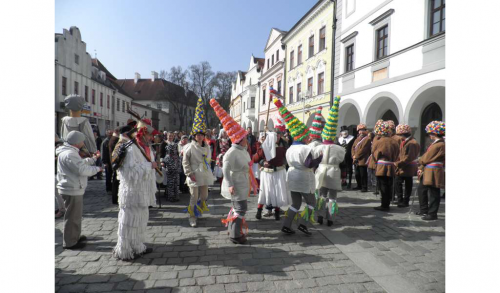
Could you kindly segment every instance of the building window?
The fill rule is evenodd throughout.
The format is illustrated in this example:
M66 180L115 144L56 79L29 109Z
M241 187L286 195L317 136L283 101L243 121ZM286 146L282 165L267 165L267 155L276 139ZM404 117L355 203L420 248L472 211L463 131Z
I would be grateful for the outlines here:
M75 54L75 63L78 64L79 64L79 55Z
M312 97L313 80L313 77L311 77L308 79L307 90L307 94L310 96L308 97Z
M314 54L314 35L312 35L309 39L309 45L308 58L311 58Z
M293 69L294 65L294 51L291 51L290 56L290 69Z
M298 48L298 56L297 65L300 65L302 62L302 46L301 44Z
M117 111L120 111L120 100L121 99L117 98Z
M293 86L289 88L289 102L290 104L293 103Z
M279 48L276 52L276 62L280 61L279 60Z
M318 75L318 90L317 88L318 95L324 93L324 72L323 72L319 74Z
M266 91L267 90L263 89L263 93L262 104L265 105L266 103Z
M122 112L125 112L126 110L125 102L126 101L122 100Z
M162 104L160 103L157 104L157 109L161 110L162 108Z
M430 19L430 36L432 36L445 31L445 0L431 0Z
M88 102L88 86L85 86L84 93L85 101Z
M269 69L269 59L267 59L267 69Z
M74 94L79 94L79 84L76 80L74 83Z
M103 94L101 91L100 96L100 106L103 107Z
M272 56L272 63L270 64L274 65L274 53Z
M277 87L277 91L280 95L281 93L281 81L278 81Z
M66 77L63 76L62 79L62 95L66 96L67 94L67 81Z
M326 48L326 27L324 27L320 29L319 49L319 51L321 51Z
M350 45L351 46L346 47L345 54L345 63L346 61L345 72L347 72L352 71L354 66L353 64L354 60L354 44Z
M107 95L107 108L110 109L110 97L111 96Z
M376 59L378 60L386 56L387 56L388 36L388 25L385 25L385 26L377 30L377 48Z
M301 83L298 83L297 86L297 99L301 98L300 97L301 91Z
M126 102L126 107L127 111L130 109L129 102Z
M255 108L255 97L251 97L250 99L251 99L250 103L250 107L251 109Z
M96 104L95 97L95 89L92 89L92 104L95 105Z

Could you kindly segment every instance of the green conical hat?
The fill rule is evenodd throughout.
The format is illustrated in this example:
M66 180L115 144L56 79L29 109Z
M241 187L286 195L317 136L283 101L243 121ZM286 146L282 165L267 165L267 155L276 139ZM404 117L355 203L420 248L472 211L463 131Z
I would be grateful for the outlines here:
M205 134L207 128L205 116L203 109L203 102L201 98L199 98L197 102L194 119L193 126L191 133L191 135L196 135L194 134L200 133Z
M321 135L324 141L334 141L336 137L338 125L338 116L340 100L341 98L338 96L334 98L333 104L328 114L328 118L326 119L326 123L324 127Z
M275 98L273 102L278 107L280 115L285 121L286 125L295 141L301 141L309 135L309 130L303 122L298 119L292 114L283 105L279 99Z

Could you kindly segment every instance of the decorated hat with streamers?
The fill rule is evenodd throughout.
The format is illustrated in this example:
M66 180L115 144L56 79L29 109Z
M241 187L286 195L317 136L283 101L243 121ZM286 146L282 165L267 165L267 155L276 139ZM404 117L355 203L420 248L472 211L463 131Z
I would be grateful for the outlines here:
M356 131L357 130L358 131L362 129L366 130L367 127L366 124L360 123L362 124L358 124L357 127Z
M217 116L220 120L224 129L229 137L232 143L238 143L244 138L248 135L248 132L239 125L220 105L213 97L210 101L210 105L214 110Z
M286 125L290 132L290 133L295 141L301 141L306 138L309 134L310 130L306 126L306 125L289 112L286 107L284 107L280 99L275 98L273 101L276 106L279 110L280 115L285 121Z
M441 135L444 136L445 134L445 122L439 121L432 121L427 125L425 129L426 133L431 134Z
M409 125L405 124L399 124L396 128L396 134L411 134L411 129Z
M328 116L326 120L326 123L322 131L321 135L324 141L335 141L338 125L338 116L340 101L341 98L338 96L334 98L333 104L328 114Z
M315 114L312 124L310 128L310 135L311 139L314 139L321 140L321 135L323 128L325 125L325 120L321 113L322 112L322 108L321 106L316 110Z
M191 135L195 135L201 133L201 134L205 134L207 128L205 114L203 108L203 102L201 98L199 98L197 102L194 119L193 126L191 133Z

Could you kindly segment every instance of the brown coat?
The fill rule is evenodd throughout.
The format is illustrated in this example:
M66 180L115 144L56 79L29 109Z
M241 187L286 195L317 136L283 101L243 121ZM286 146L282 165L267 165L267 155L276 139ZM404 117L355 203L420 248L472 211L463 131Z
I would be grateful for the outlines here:
M400 143L399 154L399 158L396 163L396 175L406 177L411 177L416 176L418 168L417 162L415 162L418 158L420 151L420 146L412 136L409 140Z
M354 142L353 146L352 147L352 154L353 160L357 160L358 167L359 166L367 166L367 160L370 155L371 151L371 139L366 136L362 136L364 137L359 136ZM357 144L361 141L362 141L359 145Z
M393 135L391 138L397 142L398 146L400 145L402 141L404 141L405 138L401 137L403 136L397 135Z
M373 145L373 157L377 162L381 160L395 163L394 162L398 159L399 155L399 147L394 139L387 137L382 137ZM395 174L395 166L392 164L384 164L378 163L376 169L375 176L384 176L393 177Z
M372 150L370 158L368 164L368 169L376 169L376 162L373 156L373 147L376 142L382 137L380 136L375 136L372 142L372 146L371 148Z
M419 158L420 169L423 169L423 185L436 187L439 188L445 188L445 176L444 172L445 154L445 143L442 139L437 142L432 144L420 159ZM435 168L425 167L429 164L435 162L443 162L443 168Z

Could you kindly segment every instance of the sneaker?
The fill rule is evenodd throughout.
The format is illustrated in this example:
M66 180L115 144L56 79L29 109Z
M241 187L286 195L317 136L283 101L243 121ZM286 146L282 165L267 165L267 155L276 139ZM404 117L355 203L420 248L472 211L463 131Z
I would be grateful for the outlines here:
M282 227L281 231L289 235L291 235L295 234L295 231L287 227Z
M197 221L196 217L191 217L190 216L189 221L191 227L196 227L197 225Z
M309 229L305 226L306 225L300 224L298 228L298 230L306 234L306 235L310 235L309 236L313 234L307 230Z

